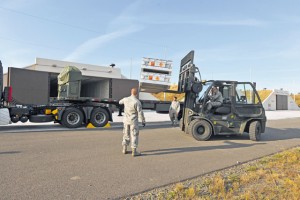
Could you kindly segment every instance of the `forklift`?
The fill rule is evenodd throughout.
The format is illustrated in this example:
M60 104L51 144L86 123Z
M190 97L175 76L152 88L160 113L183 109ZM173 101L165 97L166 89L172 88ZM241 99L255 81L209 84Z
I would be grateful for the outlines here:
M266 115L260 98L256 90L255 83L223 80L202 80L199 68L194 65L194 51L190 51L181 61L178 86L178 92L185 93L185 99L184 101L179 125L181 130L187 134L191 134L197 141L205 141L210 139L214 135L240 135L248 133L250 140L259 141L261 137L261 133L264 133L266 124ZM220 106L213 108L208 111L207 106L210 101L212 87L216 87L221 92L223 99Z

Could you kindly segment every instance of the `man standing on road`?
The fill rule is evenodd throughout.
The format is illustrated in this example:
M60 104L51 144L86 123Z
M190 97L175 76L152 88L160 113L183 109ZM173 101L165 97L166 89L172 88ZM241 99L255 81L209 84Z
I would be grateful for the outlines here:
M180 104L177 100L177 96L176 98L175 95L169 109L169 115L173 126L176 125L177 125L178 121L178 114L180 110Z
M142 110L141 102L137 99L137 89L132 87L131 92L131 96L127 97L124 98L119 101L119 104L124 105L124 111L123 126L124 124L123 133L123 139L122 143L123 147L122 153L127 154L127 147L131 141L132 155L133 157L142 155L137 151L138 142L139 130L138 124L138 120L139 118L142 122L143 128L145 125L145 119L144 114Z
M206 113L209 113L210 112L212 108L216 108L221 106L223 102L223 99L222 94L218 89L216 86L213 86L211 90L212 95L209 95L209 100L211 101L207 102L207 108Z

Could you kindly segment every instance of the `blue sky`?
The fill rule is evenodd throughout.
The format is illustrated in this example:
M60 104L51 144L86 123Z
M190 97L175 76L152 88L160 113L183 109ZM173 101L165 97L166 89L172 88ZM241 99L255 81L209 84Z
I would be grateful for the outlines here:
M233 0L187 0L183 1L175 0L87 0L83 1L59 0L0 0L0 58L6 71L8 66L23 67L34 63L36 57L71 61L105 66L115 62L125 76L135 79L139 79L140 67L142 57L151 57L173 60L173 75L172 82L177 83L179 63L182 57L191 50L195 50L195 64L200 68L203 79L220 79L246 81L256 81L259 89L265 88L276 89L283 88L295 93L300 92L300 1L294 0L253 0L249 1Z

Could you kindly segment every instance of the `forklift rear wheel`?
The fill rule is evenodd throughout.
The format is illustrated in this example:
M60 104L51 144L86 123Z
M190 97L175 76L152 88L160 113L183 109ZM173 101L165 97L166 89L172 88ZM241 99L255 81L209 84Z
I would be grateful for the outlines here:
M91 122L93 126L97 127L101 127L105 126L108 122L109 118L109 115L105 109L98 107L100 108L97 108L93 109L92 113L91 114L90 122Z
M61 122L63 126L67 127L68 128L77 128L81 126L83 121L83 116L84 118L82 111L77 108L71 107L69 108L68 108L64 111Z
M209 140L212 134L212 130L211 126L207 121L203 120L198 120L196 119L192 121L191 122L188 127L189 131L189 132L196 140L201 141Z
M250 140L255 141L259 141L261 137L261 125L259 121L255 121L251 122L249 129L249 134Z

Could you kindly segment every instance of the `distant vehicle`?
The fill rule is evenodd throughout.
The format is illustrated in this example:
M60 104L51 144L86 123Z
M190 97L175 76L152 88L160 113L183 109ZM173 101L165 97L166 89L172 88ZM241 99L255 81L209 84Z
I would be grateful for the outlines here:
M201 75L199 69L193 64L194 56L194 51L192 51L181 60L179 77L178 92L185 92L185 100L183 105L182 116L180 123L181 130L188 134L191 134L196 140L200 141L209 140L214 135L240 135L248 132L251 140L256 141L260 140L261 134L265 131L266 119L265 111L262 105L261 100L257 92L254 84L250 82L244 82L221 80L213 80L205 81L201 80ZM218 87L223 96L224 100L221 106L211 110L208 114L206 111L206 106L209 99L208 95L214 85ZM197 73L200 76L197 78Z

